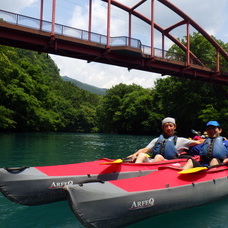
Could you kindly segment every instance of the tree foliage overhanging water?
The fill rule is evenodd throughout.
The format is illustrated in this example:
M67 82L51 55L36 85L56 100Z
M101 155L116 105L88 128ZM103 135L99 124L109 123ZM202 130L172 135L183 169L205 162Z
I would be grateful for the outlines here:
M0 131L64 131L87 132L122 133L129 134L150 134L155 135L160 132L161 124L161 119L166 116L171 116L176 118L178 126L178 134L189 136L191 128L204 131L205 122L212 119L221 122L224 134L228 134L228 102L224 95L228 90L227 88L213 84L174 77L167 77L156 81L154 87L150 89L146 89L134 84L130 85L120 84L115 86L108 90L104 96L96 95L79 88L72 83L63 81L59 74L59 69L53 61L48 55L0 45ZM205 61L210 63L215 61L215 55L213 47L200 34L196 33L191 36L191 43L192 51ZM228 62L221 58L222 69L228 72ZM170 51L182 54L177 46L173 45ZM218 41L223 48L228 51L228 44ZM180 42L186 42L184 39Z

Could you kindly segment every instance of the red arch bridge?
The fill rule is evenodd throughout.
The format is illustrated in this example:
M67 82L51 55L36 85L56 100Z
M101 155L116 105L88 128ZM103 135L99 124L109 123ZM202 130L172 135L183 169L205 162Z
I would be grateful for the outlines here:
M50 21L43 20L44 8L44 0L40 0L39 18L36 18L11 12L0 10L0 44L10 46L42 52L65 56L91 61L125 67L129 69L135 69L158 73L162 75L168 75L193 79L215 83L224 85L228 85L228 72L223 69L222 62L228 63L228 53L205 31L194 21L182 11L167 0L157 0L162 6L170 10L180 18L178 22L170 25L169 27L163 28L155 21L155 0L138 0L136 4L132 6L125 5L116 0L102 0L106 7L106 19L104 23L106 34L100 34L92 32L93 16L93 0L84 1L88 9L88 30L83 30L68 26L56 23L57 0L52 0L50 12L52 16ZM209 64L198 58L191 50L190 29L193 29L203 35L215 50L215 62ZM112 18L112 8L117 8L128 15L127 36L111 36ZM147 35L150 45L144 45L140 40L132 36L133 31L132 20L133 16L148 26L150 31ZM183 55L171 52L165 50L165 43L167 39L183 50ZM184 27L185 33L186 44L181 43L178 38L172 35L172 31L180 27ZM149 5L150 13L150 17L143 15L138 9L144 4ZM154 47L155 39L155 32L160 33L161 47L159 48ZM227 64L225 69L228 69Z

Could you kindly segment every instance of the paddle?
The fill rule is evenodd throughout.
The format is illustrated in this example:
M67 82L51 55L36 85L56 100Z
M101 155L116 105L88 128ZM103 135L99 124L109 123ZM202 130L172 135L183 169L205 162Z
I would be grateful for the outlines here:
M119 164L125 162L132 162L132 158L130 157L131 158L127 157L125 158L121 158L111 162L108 162L100 163L101 165L114 164ZM149 156L150 158L150 155L146 154L148 158Z
M102 165L108 165L115 164L119 164L125 161L125 158L121 159L123 158L120 158L116 160L111 162L103 162L99 164Z
M110 162L106 162L100 163L101 165L112 164L119 164L123 162L123 159L119 158L121 159L118 159L114 161Z
M199 172L204 170L208 170L215 167L224 166L228 166L228 163L221 163L221 164L205 167L197 167L189 169L183 170L177 173L180 174L187 174Z
M196 135L201 136L201 134L193 129L191 129L191 132Z

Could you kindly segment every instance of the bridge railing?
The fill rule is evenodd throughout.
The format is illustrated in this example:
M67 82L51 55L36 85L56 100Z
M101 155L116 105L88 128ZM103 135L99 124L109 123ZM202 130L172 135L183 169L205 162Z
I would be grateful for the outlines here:
M140 40L139 39L131 38L130 38L126 36L120 36L116 37L111 37L110 45L113 46L127 46L132 48L141 49L142 49L142 45Z
M186 57L185 55L181 55L181 54L168 51L157 48L154 48L154 56L160 58L172 61L182 62L186 62ZM142 45L142 52L147 55L151 55L151 48L150 46Z
M38 19L31 17L13 13L8 11L0 10L0 19L10 23L42 31L51 33L52 29L52 23L48 21ZM55 23L54 32L60 35L74 38L91 42L97 43L105 46L107 43L107 36L92 32L88 32L88 31L67 26ZM134 48L141 50L142 53L146 55L151 55L151 46L143 45L139 39L132 38L125 36L120 36L116 37L110 37L110 46L122 46ZM155 57L156 57L172 61L182 62L186 62L186 55L180 55L180 54L156 48L154 48L154 53ZM196 61L195 59L191 58L190 62L193 64L200 65L200 61ZM210 66L212 70L216 64L210 64L206 63L204 64Z
M51 32L52 28L52 23L48 21L38 19L22 15L0 10L0 18L7 22L14 24L31 28L39 30L46 32ZM66 36L88 41L98 43L102 45L107 45L107 36L92 32L88 32L88 31L67 26L56 23L54 29L55 33L64 36ZM139 49L141 50L143 54L150 55L151 53L151 47L149 46L143 45L139 39L131 38L124 36L120 36L116 37L110 37L110 46L124 46ZM155 56L157 57L184 62L184 56L179 55L175 53L173 53L159 49L155 48Z

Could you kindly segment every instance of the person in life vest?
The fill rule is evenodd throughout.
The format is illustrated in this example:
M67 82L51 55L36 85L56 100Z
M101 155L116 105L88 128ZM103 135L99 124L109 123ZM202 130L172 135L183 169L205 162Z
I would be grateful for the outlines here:
M176 126L176 122L174 118L170 117L167 117L162 120L162 126L163 134L162 134L157 138L153 139L146 147L139 150L133 154L127 157L135 161L135 163L149 162L153 162L160 161L167 159L171 159L178 158L182 152L189 149L189 147L197 145L203 142L202 140L192 140L185 138L181 137L177 137L175 134Z
M220 136L222 129L220 125L217 121L209 121L206 125L206 131L208 136L203 144L198 145L191 148L190 150L195 154L199 154L200 156L200 160L199 162L191 158L187 161L187 162L183 167L183 169L189 169L195 167L206 166L211 165L209 166L216 165L222 163L228 163L228 141L224 137Z

